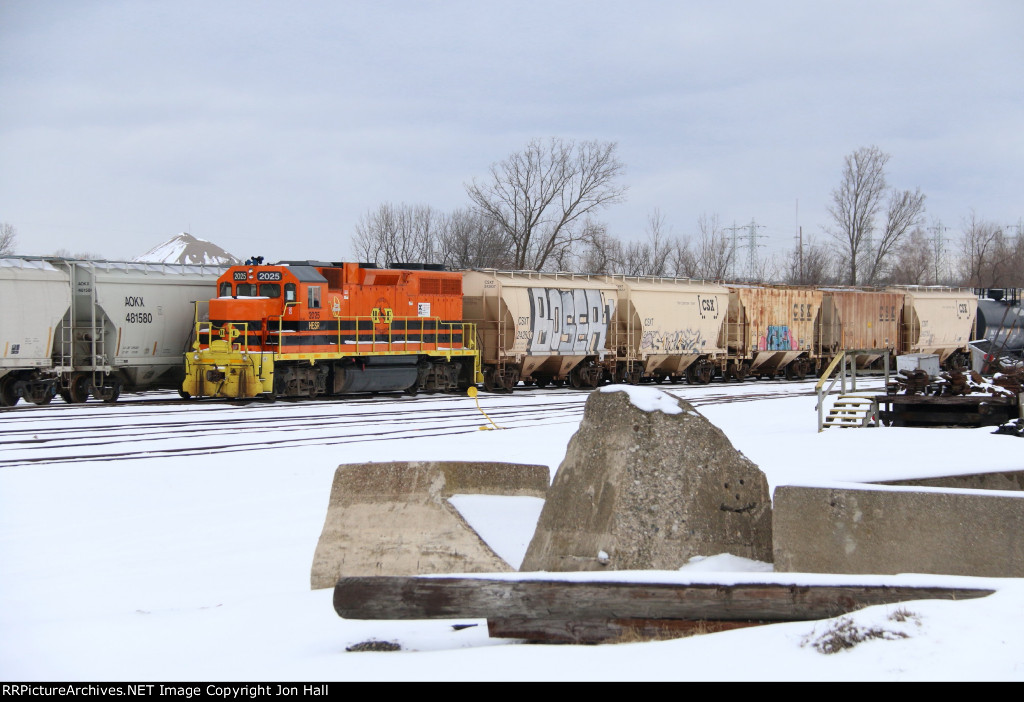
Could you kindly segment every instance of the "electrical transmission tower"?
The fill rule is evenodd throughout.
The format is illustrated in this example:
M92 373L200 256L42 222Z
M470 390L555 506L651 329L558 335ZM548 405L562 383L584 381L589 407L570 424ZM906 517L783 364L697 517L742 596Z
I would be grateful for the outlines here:
M951 228L943 226L940 220L936 220L933 226L927 229L932 232L934 279L933 284L942 284L948 277L948 270L944 236L944 232Z
M746 235L748 252L747 253L747 274L748 280L753 281L757 277L759 269L758 262L758 254L757 249L763 244L758 244L757 240L765 236L757 233L758 228L764 229L764 225L757 225L753 218L750 224L743 227L748 230Z
M738 227L734 220L733 226L724 228L725 231L731 232L731 245L729 257L729 277L733 280L738 280L739 277L737 269L739 232L747 227Z

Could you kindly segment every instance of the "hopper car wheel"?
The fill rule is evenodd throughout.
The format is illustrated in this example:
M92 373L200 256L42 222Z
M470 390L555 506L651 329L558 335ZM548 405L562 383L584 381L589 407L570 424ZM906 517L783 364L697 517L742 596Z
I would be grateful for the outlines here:
M76 373L71 376L67 393L71 403L85 403L88 397L90 388L89 373Z
M584 386L584 382L581 376L580 367L574 367L570 373L569 378L571 387L575 389L580 389Z
M487 392L499 392L501 388L499 380L496 376L496 370L492 367L484 368L484 387Z
M100 388L93 387L92 396L96 399L111 404L116 402L120 394L120 384L116 383L108 386L104 386Z
M806 375L802 361L793 361L785 367L785 374L787 379L795 381L803 380Z
M8 375L0 379L0 406L5 407L13 406L18 403L19 397L14 390L14 383L15 379L12 375Z
M711 382L714 372L714 368L712 364L705 362L699 361L688 369L687 377L691 382L705 385Z
M33 403L37 405L46 405L50 403L54 395L47 393L36 395L31 395L28 399Z
M535 384L537 388L543 388L547 386L550 382L550 378L542 376L537 376L534 380Z

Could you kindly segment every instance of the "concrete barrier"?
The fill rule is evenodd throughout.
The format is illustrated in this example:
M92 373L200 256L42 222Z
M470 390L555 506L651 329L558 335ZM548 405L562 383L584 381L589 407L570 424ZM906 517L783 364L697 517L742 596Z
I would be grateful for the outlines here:
M491 549L447 500L457 494L545 497L551 474L547 466L484 462L439 461L435 462L396 462L341 465L336 470L323 529L315 551L311 574L311 589L333 588L341 576L392 575L412 575L440 573L510 572L515 570Z
M859 487L808 487L789 485L776 488L773 498L773 558L776 572L801 572L877 574L920 573L1024 578L1024 493L1015 490L988 491L948 488L865 486ZM1006 477L994 481L1000 484L1014 481Z

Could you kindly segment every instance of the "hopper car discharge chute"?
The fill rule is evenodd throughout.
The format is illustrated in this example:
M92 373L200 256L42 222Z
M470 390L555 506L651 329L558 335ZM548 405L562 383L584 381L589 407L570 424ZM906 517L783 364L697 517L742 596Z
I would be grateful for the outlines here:
M435 267L394 265L384 270L368 264L294 261L270 265L257 264L231 267L217 281L217 297L209 301L209 322L197 322L194 349L185 354L185 375L181 394L192 397L251 398L259 396L304 398L366 392L461 392L482 379L474 325L462 321L462 275Z

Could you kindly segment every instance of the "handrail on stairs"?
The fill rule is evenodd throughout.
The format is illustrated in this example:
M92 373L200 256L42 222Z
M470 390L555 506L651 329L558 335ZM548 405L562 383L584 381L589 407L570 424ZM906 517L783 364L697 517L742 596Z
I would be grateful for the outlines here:
M816 407L818 415L818 433L822 432L824 428L824 401L838 380L840 384L840 394L844 396L847 392L847 374L849 373L851 383L850 392L856 392L857 375L856 370L856 355L870 351L875 352L880 352L884 359L885 385L888 386L889 380L889 356L887 350L845 350L836 355L825 369L815 386L818 399ZM826 388L826 382L838 365L839 371Z

